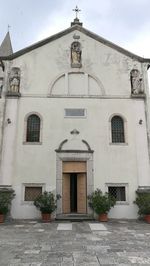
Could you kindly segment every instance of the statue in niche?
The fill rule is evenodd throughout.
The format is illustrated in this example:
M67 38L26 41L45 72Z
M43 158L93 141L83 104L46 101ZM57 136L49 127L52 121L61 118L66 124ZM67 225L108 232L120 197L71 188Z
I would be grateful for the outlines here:
M140 73L137 69L133 69L130 74L131 86L131 90L132 94L136 95L144 93L143 92L142 79Z
M10 85L10 92L15 93L19 93L20 81L20 69L18 68L12 68L10 77L9 81Z
M81 66L81 51L82 53L81 48L81 46L79 42L73 42L71 46L71 62L72 66L78 67Z

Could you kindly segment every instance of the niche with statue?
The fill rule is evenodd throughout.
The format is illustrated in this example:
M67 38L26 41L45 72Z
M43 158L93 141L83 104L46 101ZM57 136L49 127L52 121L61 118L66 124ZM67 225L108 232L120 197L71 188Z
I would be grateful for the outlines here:
M136 96L145 94L144 93L143 86L143 81L140 71L137 69L132 69L130 73L131 88L131 92L132 96Z
M20 95L20 68L17 67L13 67L11 70L9 80L9 84L7 96L15 96L19 97Z
M74 67L80 68L82 66L81 59L81 55L82 53L81 48L81 44L77 41L76 41L72 43L71 46L71 66Z

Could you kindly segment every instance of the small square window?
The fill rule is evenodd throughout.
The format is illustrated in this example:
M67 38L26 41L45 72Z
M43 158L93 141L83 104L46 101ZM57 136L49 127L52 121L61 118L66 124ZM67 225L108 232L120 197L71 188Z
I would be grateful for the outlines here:
M37 186L26 186L25 189L24 200L27 201L34 201L38 196L42 194L42 187L40 186L35 187Z
M115 197L116 201L126 201L126 195L125 186L108 186L108 191L111 195Z

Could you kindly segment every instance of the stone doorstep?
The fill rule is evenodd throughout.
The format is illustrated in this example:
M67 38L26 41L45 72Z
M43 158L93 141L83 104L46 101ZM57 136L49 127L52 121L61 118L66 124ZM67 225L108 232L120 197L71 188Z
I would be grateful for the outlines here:
M58 221L65 221L76 222L91 221L95 221L94 217L90 215L84 214L59 214L58 216L57 214L55 220Z

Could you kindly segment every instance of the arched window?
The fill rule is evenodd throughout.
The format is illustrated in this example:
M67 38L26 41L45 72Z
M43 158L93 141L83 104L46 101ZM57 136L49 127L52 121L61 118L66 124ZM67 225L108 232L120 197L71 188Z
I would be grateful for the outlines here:
M33 114L29 116L27 120L27 127L26 138L26 142L39 142L40 140L40 120L39 116L38 116L34 114Z
M113 118L111 120L111 129L112 139L112 143L123 143L125 142L124 127L124 123L123 119L119 116L113 116Z

